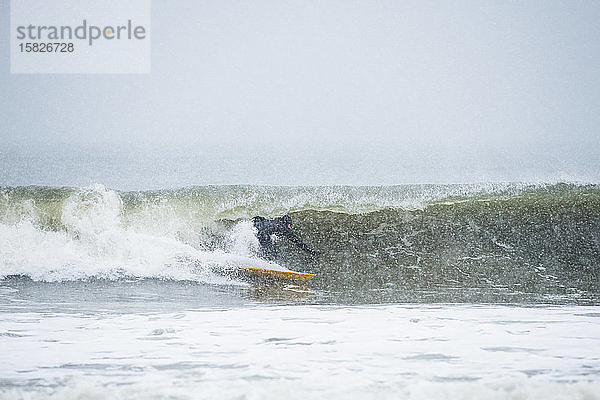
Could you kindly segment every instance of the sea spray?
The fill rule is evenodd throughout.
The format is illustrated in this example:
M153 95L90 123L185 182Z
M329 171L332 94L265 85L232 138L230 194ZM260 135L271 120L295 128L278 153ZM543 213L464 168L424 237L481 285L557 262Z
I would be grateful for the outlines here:
M4 220L0 225L0 275L4 277L14 275L27 276L35 280L52 281L66 281L92 278L117 279L124 277L190 280L213 283L232 283L225 278L211 273L214 269L232 268L236 266L262 264L259 260L241 256L218 249L209 251L196 248L169 235L156 235L123 223L123 203L119 194L100 185L74 190L60 200L61 208L51 205L42 212L61 210L49 220L60 220L60 224L44 225L38 214L32 210L43 208L45 199L30 198L10 203L5 195Z

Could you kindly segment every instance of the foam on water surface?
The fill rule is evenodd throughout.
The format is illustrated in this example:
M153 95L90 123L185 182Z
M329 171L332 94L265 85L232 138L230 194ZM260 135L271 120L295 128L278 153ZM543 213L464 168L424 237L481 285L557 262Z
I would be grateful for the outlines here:
M595 307L533 307L422 305L343 306L263 306L257 304L189 311L98 315L19 313L1 316L3 331L0 340L5 348L0 391L5 398L173 398L177 399L290 398L381 398L436 399L450 398L497 399L541 398L554 399L596 399L600 397L600 361L595 353L600 335ZM28 357L20 356L26 350Z

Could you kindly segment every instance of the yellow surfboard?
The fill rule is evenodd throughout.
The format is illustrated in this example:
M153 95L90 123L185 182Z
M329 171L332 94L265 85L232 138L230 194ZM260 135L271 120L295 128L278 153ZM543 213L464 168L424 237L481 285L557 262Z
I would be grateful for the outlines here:
M273 278L289 280L303 281L307 281L315 277L315 274L291 271L284 271L261 268L242 268L241 271L245 272L252 276L268 278Z

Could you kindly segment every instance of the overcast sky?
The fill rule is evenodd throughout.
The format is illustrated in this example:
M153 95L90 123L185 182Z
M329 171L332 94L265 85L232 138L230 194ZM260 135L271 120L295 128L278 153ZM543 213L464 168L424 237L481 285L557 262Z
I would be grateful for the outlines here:
M387 184L426 181L566 179L600 181L600 1L341 1L271 1L152 1L152 74L140 75L10 75L8 0L0 0L2 65L0 71L0 144L5 162L27 147L54 149L58 147L119 149L144 147L174 151L228 154L236 168L252 169L253 154L261 154L261 165L269 165L268 153L277 152L272 163L280 167L287 163L282 154L293 154L294 168L317 159L327 179L296 179L293 172L286 178L256 179L257 174L220 175L226 178L186 183L259 183L304 184L334 183ZM372 169L355 182L349 179L354 159L359 161L359 169ZM4 184L21 183L4 173Z

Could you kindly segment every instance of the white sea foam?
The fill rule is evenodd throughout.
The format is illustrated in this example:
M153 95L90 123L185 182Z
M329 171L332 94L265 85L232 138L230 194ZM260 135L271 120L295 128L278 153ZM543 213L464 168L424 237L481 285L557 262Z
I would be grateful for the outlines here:
M164 226L147 220L143 223L123 224L123 203L119 194L100 185L96 185L75 192L63 202L60 218L63 229L49 230L39 224L40 217L34 204L24 203L18 211L20 218L5 218L0 225L0 276L25 275L35 280L56 281L95 278L115 279L123 276L216 282L223 282L224 278L214 271L228 268L264 266L265 262L252 255L252 232L247 225L242 224L230 233L231 251L199 249L179 238L172 226Z
M97 400L110 399L159 399L163 398L178 399L260 399L268 400L292 399L367 399L446 400L450 399L471 400L521 400L532 399L555 400L595 400L600 399L599 385L591 383L544 383L519 379L508 379L482 383L451 382L443 383L434 383L427 381L421 381L400 385L388 385L382 384L361 388L351 382L341 382L336 379L330 380L328 385L323 384L319 390L315 390L313 382L293 383L283 380L248 382L235 381L228 387L217 385L189 386L195 380L201 381L206 374L191 373L183 379L177 379L178 385L171 384L173 377L150 372L141 384L120 387L100 381L83 377L70 381L68 386L62 386L54 390L27 392L22 389L6 391L2 398L8 400L17 399L40 400L45 399L54 400L91 399Z
M599 337L597 307L535 307L425 305L339 306L267 306L255 304L223 309L182 310L174 313L85 315L65 313L12 313L0 318L2 329L18 335L0 335L0 344L4 349L0 373L3 377L0 398L71 399L76 398L113 399L139 398L208 399L377 399L440 400L444 399L501 400L539 399L560 400L594 400L600 398L599 362L594 351Z

